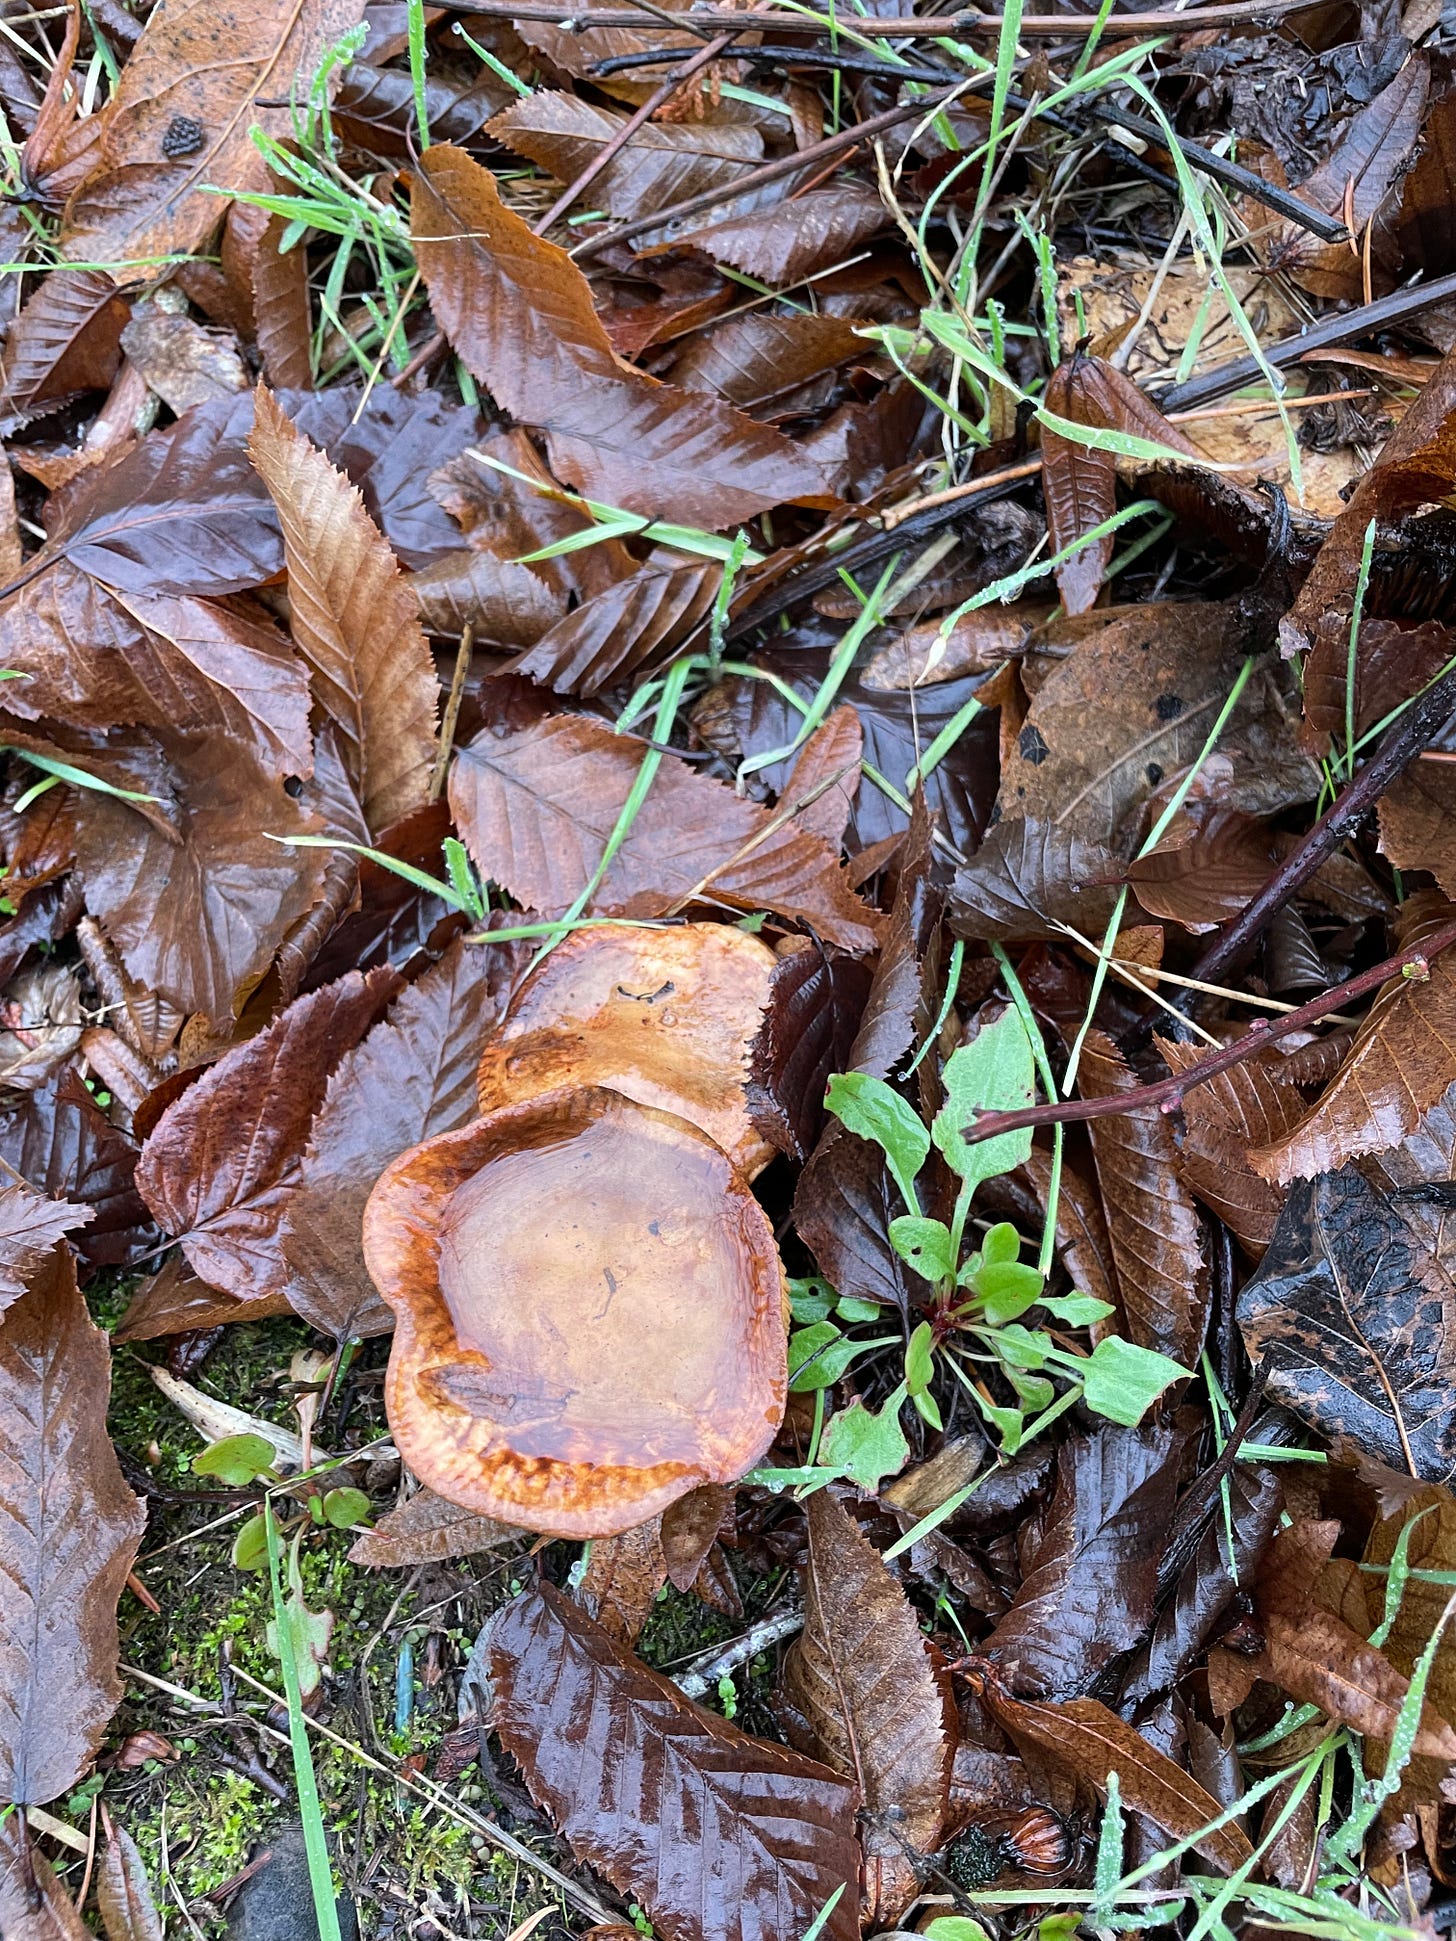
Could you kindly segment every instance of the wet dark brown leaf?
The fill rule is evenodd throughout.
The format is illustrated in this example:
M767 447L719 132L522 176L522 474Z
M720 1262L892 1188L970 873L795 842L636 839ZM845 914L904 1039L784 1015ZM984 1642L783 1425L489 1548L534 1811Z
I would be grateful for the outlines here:
M660 563L648 562L631 578L619 581L553 622L511 669L561 693L590 698L612 684L641 674L662 663L699 631L712 608L721 578L721 567L705 560L672 561L670 556Z
M26 1185L7 1182L0 1186L0 1313L23 1295L27 1285L64 1235L90 1222L95 1216L92 1208L46 1198L31 1191Z
M843 1505L823 1489L808 1500L809 1558L805 1589L805 1629L788 1655L783 1684L790 1741L856 1783L867 1812L866 1881L868 1898L880 1921L894 1921L918 1892L918 1882L900 1840L924 1855L942 1845L954 1742L946 1728L955 1715L932 1661L916 1615L901 1587Z
M62 1243L35 1270L25 1295L9 1308L0 1327L0 1567L7 1585L7 1622L0 1636L0 1798L22 1804L44 1804L73 1787L88 1765L119 1699L117 1605L146 1521L142 1506L126 1487L104 1425L111 1379L108 1339L86 1314L69 1249Z
M858 1941L858 1858L853 1819L856 1790L828 1769L772 1743L756 1740L687 1701L669 1680L628 1657L581 1611L546 1584L509 1605L490 1641L501 1740L525 1770L529 1785L577 1854L637 1900L661 1931L689 1941L776 1941L805 1930L839 1887L844 1889L823 1931L830 1941Z
M114 378L121 358L120 335L131 309L108 274L92 270L63 270L46 276L10 327L5 338L5 380L0 392L0 419L9 429L56 407L78 392L107 389Z
M112 1823L97 1873L95 1894L108 1941L163 1941L163 1927L138 1847L125 1829Z
M70 1067L42 1087L24 1095L0 1115L0 1157L35 1190L55 1201L63 1197L91 1209L92 1220L74 1233L74 1244L90 1266L128 1264L152 1243L148 1212L134 1186L137 1144L106 1117L75 1070Z
M780 958L775 968L763 1027L752 1049L748 1101L755 1124L780 1151L803 1161L812 1150L824 1121L823 1098L829 1076L847 1069L869 989L869 974L859 960L829 951L815 940Z
M811 923L818 934L850 951L865 951L877 941L873 915L848 888L836 858L824 843L789 824L774 828L775 817L667 754L640 810L590 906L599 911L652 917L696 901L742 910L764 908ZM644 745L585 716L565 714L501 739L485 733L459 752L448 788L457 824L480 870L546 917L562 913L590 881L643 760Z
M556 475L596 500L714 530L784 501L829 502L831 496L813 464L781 436L717 402L660 384L618 360L594 311L585 278L562 250L534 236L523 220L502 203L493 176L460 151L438 144L422 156L413 180L412 237L434 309L444 331L474 374L513 417L545 431Z
M275 1234L287 1269L286 1290L292 1307L315 1327L343 1341L390 1331L394 1319L375 1293L364 1263L361 1228L364 1205L383 1167L412 1145L464 1123L476 1110L475 1075L486 1031L497 1017L513 973L519 970L518 951L508 946L482 948L455 941L440 962L399 995L386 1018L341 1057L330 1075Z
M649 214L703 190L726 188L763 159L763 141L756 128L741 122L693 121L682 123L648 121L597 177L591 190L593 204L625 219ZM564 183L573 182L623 126L628 117L565 93L543 90L516 102L490 123L487 133Z
M1007 1685L1028 1698L1061 1699L1085 1695L1113 1658L1139 1644L1152 1622L1159 1564L1176 1494L1178 1439L1169 1428L1107 1429L1069 1439L1059 1452L1056 1488L1043 1520L1023 1539L1023 1580L1010 1607L979 1651L1001 1667Z
M1251 1257L1257 1258L1268 1245L1283 1202L1283 1194L1253 1170L1249 1151L1278 1141L1303 1117L1304 1103L1294 1086L1277 1083L1263 1063L1251 1058L1191 1090L1182 1101L1185 1131L1176 1155L1179 1174L1193 1193L1223 1219ZM1186 1071L1201 1055L1195 1045L1159 1039L1157 1047L1173 1073Z
M280 1227L288 1197L296 1189L302 1150L334 1065L374 1022L400 986L392 971L381 970L347 977L290 1005L266 1030L228 1054L168 1109L144 1146L137 1170L138 1187L163 1230L181 1240L185 1255L201 1277L224 1292L251 1302L286 1290L288 1274L280 1246Z

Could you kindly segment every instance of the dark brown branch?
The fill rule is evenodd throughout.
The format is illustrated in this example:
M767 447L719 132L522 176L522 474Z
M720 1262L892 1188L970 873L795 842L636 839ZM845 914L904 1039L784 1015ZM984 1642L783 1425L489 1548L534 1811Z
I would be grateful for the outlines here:
M1308 6L1308 0L1234 0L1231 4L1135 14L1112 14L1101 24L1104 38L1182 33L1212 26L1261 25ZM647 8L575 8L563 0L441 0L447 10L499 18L552 22L579 32L603 28L643 28L649 15ZM1000 34L1000 15L972 9L946 15L865 17L859 30L880 38L934 38ZM750 28L755 32L784 32L799 36L830 36L837 30L834 21L799 14L756 13L746 24L742 14L726 7L697 7L673 20L674 27L688 30ZM1091 34L1098 25L1096 12L1077 14L1026 14L1018 25L1018 36L1051 39Z
M1456 272L1423 284L1416 284L1348 312L1323 318L1300 334L1273 345L1262 351L1264 364L1279 369L1298 362L1306 353L1346 343L1355 338L1404 321L1456 295ZM1158 406L1164 413L1193 408L1259 379L1263 374L1259 361L1247 354L1159 394Z
M1240 1038L1204 1057L1178 1075L1096 1099L1064 1101L1006 1112L981 1112L963 1136L971 1144L1012 1130L1122 1115L1150 1105L1166 1113L1173 1111L1190 1090L1251 1057L1282 1036L1301 1030L1375 990L1399 974L1418 979L1426 977L1430 960L1456 942L1455 921L1433 932L1418 949L1401 953L1336 986L1275 1020L1259 1020Z
M1456 670L1451 671L1416 698L1388 731L1371 759L1274 873L1257 897L1199 959L1190 975L1207 984L1221 981L1227 971L1239 962L1277 912L1309 881L1456 711Z

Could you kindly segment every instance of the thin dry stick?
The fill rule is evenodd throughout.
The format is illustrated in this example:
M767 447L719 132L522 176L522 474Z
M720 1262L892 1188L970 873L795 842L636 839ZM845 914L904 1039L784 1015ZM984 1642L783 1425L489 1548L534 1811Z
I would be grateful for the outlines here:
M1096 1099L1068 1101L1004 1112L980 1112L964 1136L969 1144L1017 1129L1119 1116L1150 1105L1167 1114L1175 1110L1187 1092L1256 1054L1273 1041L1322 1019L1401 974L1419 980L1428 975L1430 960L1456 942L1456 922L1440 927L1416 950L1396 955L1324 993L1281 1018L1257 1021L1240 1038L1169 1078Z
M466 621L463 626L452 679L440 730L438 754L430 785L429 801L438 801L444 788L466 679L473 653L473 622Z
M705 69L731 46L735 34L724 33L694 52L675 74L668 77L603 146L593 159L534 226L533 233L543 237L578 198L618 156L634 136L685 83Z
M1189 975L1196 980L1215 982L1244 955L1274 916L1322 866L1456 710L1456 672L1453 668L1418 697L1385 736L1375 754L1303 840L1289 854L1256 898L1200 958Z
M1208 27L1265 22L1305 8L1309 0L1235 0L1230 4L1133 14L1113 14L1101 21L1095 13L1025 15L1018 24L1019 37L1060 38L1101 31L1106 39L1125 32L1136 37ZM604 28L643 28L648 9L573 7L565 0L446 0L445 9L490 17L560 23L579 33ZM970 9L946 15L866 17L862 31L878 38L939 38L1000 33L1002 15ZM799 36L830 36L845 29L845 21L797 13L756 13L748 24L754 31L783 32ZM727 7L694 8L690 14L672 17L674 27L691 29L744 27L742 15Z

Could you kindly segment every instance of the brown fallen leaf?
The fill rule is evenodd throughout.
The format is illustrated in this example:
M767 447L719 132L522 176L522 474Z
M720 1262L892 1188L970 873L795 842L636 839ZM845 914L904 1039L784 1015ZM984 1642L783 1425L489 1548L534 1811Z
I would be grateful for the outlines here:
M0 1110L0 1157L34 1190L54 1202L64 1197L89 1209L92 1218L74 1234L74 1246L89 1266L129 1264L151 1245L149 1215L134 1186L137 1144L106 1117L72 1065L38 1089L9 1102L9 1110Z
M121 358L120 336L131 311L110 276L98 270L63 270L46 276L11 324L5 339L5 379L0 391L0 421L10 430L57 407L79 392L108 389L115 377Z
M1021 1695L1049 1699L1084 1695L1117 1656L1141 1642L1153 1619L1159 1565L1177 1491L1178 1436L1166 1426L1135 1430L1105 1427L1065 1442L1058 1455L1057 1487L1045 1514L1023 1545L1023 1578L1011 1604L977 1652L999 1666L1002 1681Z
M770 1742L757 1740L688 1701L669 1680L627 1656L578 1608L545 1583L509 1604L491 1636L491 1665L497 1696L496 1726L503 1743L523 1767L533 1798L546 1807L576 1854L640 1903L658 1929L680 1941L780 1941L801 1934L842 1889L822 1931L829 1941L857 1941L859 1852L854 1835L855 1789L827 1768Z
M648 918L690 903L724 904L738 910L765 908L808 923L827 940L854 952L872 948L877 937L872 912L848 889L837 859L824 843L786 824L776 828L773 815L670 755L664 756L648 795L589 907ZM449 797L458 827L478 867L546 917L563 912L589 883L642 763L644 744L583 715L562 715L510 736L483 734L460 752L450 774Z
M589 698L619 681L639 675L661 664L698 632L714 604L723 573L717 564L703 560L675 561L668 554L660 564L650 560L630 578L617 582L554 621L528 650L511 663L511 669L559 692Z
M409 577L409 585L416 598L424 626L429 632L460 635L467 624L473 628L476 644L529 648L559 620L559 604L549 584L533 569L484 547L451 553Z
M400 986L394 972L384 968L361 976L357 971L287 1007L264 1031L227 1054L168 1109L145 1143L137 1168L137 1187L164 1231L180 1239L185 1256L200 1276L232 1297L252 1303L286 1291L288 1274L278 1238L288 1194L295 1189L303 1146L333 1067L378 1017Z
M1251 1058L1191 1090L1181 1101L1185 1132L1176 1152L1179 1173L1193 1193L1223 1219L1251 1257L1258 1258L1269 1244L1284 1196L1255 1171L1249 1161L1250 1149L1273 1144L1289 1132L1304 1114L1303 1099L1294 1087L1277 1083L1264 1063ZM1186 1071L1200 1056L1193 1044L1157 1038L1158 1050L1173 1073Z
M818 469L779 433L758 425L720 402L661 384L618 359L595 312L586 279L560 248L534 236L525 222L502 202L493 176L461 151L439 143L422 155L413 177L411 237L438 322L470 370L515 419L545 431L555 474L593 499L714 530L786 501L825 505L833 500Z
M0 1184L0 1314L25 1292L26 1286L63 1235L94 1220L94 1209L42 1197L23 1183L7 1182Z
M288 226L284 218L248 203L235 202L228 211L221 252L223 270L242 301L269 385L274 390L312 387L312 362L306 250L300 242L286 252L279 247Z
M385 1394L389 1420L404 1460L427 1485L465 1507L556 1535L593 1538L635 1527L702 1482L732 1482L763 1455L781 1420L785 1391L785 1293L782 1267L768 1219L723 1150L684 1119L581 1085L508 1106L407 1152L382 1174L365 1208L364 1249L371 1277L397 1318Z
M476 948L457 939L437 964L399 994L388 1014L342 1056L329 1075L275 1233L285 1264L285 1287L290 1306L313 1326L343 1341L389 1332L394 1322L369 1280L362 1247L362 1211L375 1182L391 1160L420 1141L463 1124L476 1111L476 1069L487 1028L494 1023L518 962L511 947Z
M1383 986L1359 1027L1338 1072L1312 1106L1278 1138L1250 1153L1251 1164L1261 1177L1279 1186L1338 1168L1357 1156L1385 1151L1407 1138L1456 1077L1456 972L1443 955L1435 958L1424 976L1397 976ZM1451 906L1433 893L1412 897L1402 909L1401 940L1418 951L1420 935L1450 915Z
M853 254L889 223L888 211L873 189L843 183L741 214L734 213L699 228L674 227L671 242L660 242L655 246L691 249L781 289L790 286Z
M668 1506L661 1517L661 1542L668 1579L679 1592L692 1589L708 1556L727 1523L731 1523L734 1501L733 1492L721 1485L705 1484Z
M438 684L413 601L389 546L369 517L357 491L289 421L270 392L259 387L249 452L278 510L287 565L293 638L310 670L316 702L342 734L345 763L372 832L381 829L425 802L435 758Z
M661 1537L661 1515L631 1529L594 1541L578 1591L579 1601L614 1641L629 1651L634 1645L668 1575Z
M805 1584L805 1629L789 1653L784 1672L785 1724L791 1742L855 1783L865 1806L866 1894L875 1919L893 1923L919 1891L919 1882L904 1843L921 1855L939 1851L945 1828L955 1712L905 1593L844 1506L825 1489L808 1499L809 1560Z
M759 409L858 356L862 359L872 352L853 319L809 314L777 316L755 313L730 320L697 337L673 367L672 381L686 390L711 391L742 409Z
M10 1305L0 1326L0 1567L6 1582L6 1625L0 1633L0 1799L22 1805L48 1803L74 1786L86 1770L119 1699L117 1605L146 1521L143 1506L126 1487L106 1430L111 1355L105 1334L91 1323L78 1288L70 1249L60 1243L35 1270L21 1299Z
M45 1856L33 1847L24 1814L10 1813L0 1820L0 1933L26 1941L91 1941L89 1932Z
M1154 1107L1143 1107L1090 1122L1093 1152L1128 1336L1138 1345L1169 1355L1187 1369L1196 1366L1208 1320L1209 1273L1196 1208L1178 1173L1176 1145L1169 1120ZM1083 1097L1100 1098L1133 1089L1137 1081L1111 1039L1103 1032L1091 1031L1084 1044L1078 1080Z
M1025 1744L1104 1795L1109 1772L1117 1771L1123 1804L1173 1840L1185 1840L1222 1815L1220 1803L1138 1732L1097 1700L1082 1697L1062 1704L1022 1702L988 1684L984 1696L992 1714L1015 1744ZM1228 1874L1251 1862L1253 1851L1246 1836L1232 1823L1194 1840L1193 1850Z
M102 113L87 173L66 204L59 248L72 261L108 262L132 284L153 275L153 258L191 253L215 227L225 206L204 185L232 192L267 190L267 166L250 133L255 124L284 139L290 133L290 85L297 74L312 75L321 57L362 16L362 0L267 0L241 14L222 0L177 0L151 17Z
M1456 779L1448 762L1415 760L1378 803L1381 852L1400 870L1429 870L1446 896L1456 901Z
M1178 923L1196 935L1240 914L1269 879L1278 856L1267 824L1240 811L1218 808L1198 821L1181 814L1158 845L1132 861L1126 873L1141 905L1151 916Z
M647 215L703 190L727 187L764 158L763 138L755 128L743 122L697 121L682 123L649 120L596 178L592 186L593 203L622 218ZM573 182L625 125L626 117L566 92L542 90L515 102L488 124L486 132L564 183Z
M497 1549L525 1535L518 1527L463 1509L421 1486L403 1505L389 1512L357 1537L349 1553L350 1561L371 1567L399 1569Z
M130 366L145 380L148 388L178 415L196 405L225 398L248 389L251 382L234 333L213 330L187 316L138 304L122 333L121 344Z
M1294 1185L1258 1271L1238 1296L1237 1317L1249 1355L1268 1367L1268 1392L1324 1436L1345 1439L1412 1477L1443 1484L1456 1474L1456 1429L1450 1405L1456 1367L1456 1230L1437 1190L1456 1176L1456 1126L1449 1093L1402 1144L1381 1155Z
M139 1850L131 1836L108 1816L108 1834L96 1877L96 1897L108 1941L163 1941L163 1928Z

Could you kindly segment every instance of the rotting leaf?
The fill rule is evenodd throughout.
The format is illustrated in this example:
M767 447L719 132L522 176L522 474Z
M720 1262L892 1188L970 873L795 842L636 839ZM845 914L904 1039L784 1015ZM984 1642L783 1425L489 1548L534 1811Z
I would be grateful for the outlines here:
M19 1941L91 1941L91 1935L44 1854L33 1847L24 1814L10 1813L0 1818L0 1932Z
M382 829L425 801L436 752L437 685L429 653L406 582L384 538L370 520L358 492L289 421L270 392L259 387L249 451L278 509L288 573L293 638L310 670L316 701L342 733L344 758L372 831Z
M508 1604L491 1638L491 1664L497 1696L496 1724L503 1743L524 1768L533 1797L546 1807L576 1854L637 1901L661 1932L688 1941L779 1941L802 1934L840 1888L842 1892L822 1931L827 1941L857 1941L859 1852L854 1835L855 1788L827 1768L770 1742L756 1740L688 1701L668 1679L627 1657L584 1612L546 1583Z
M692 1589L708 1556L731 1517L734 1499L733 1493L722 1485L706 1484L678 1499L663 1512L661 1520L661 1541L668 1579L677 1590L685 1592Z
M823 842L777 819L669 754L663 757L650 791L590 905L597 912L656 917L691 902L721 903L738 910L770 909L785 917L807 921L826 940L852 951L866 951L877 941L874 915L849 889L835 856ZM458 826L479 869L547 917L566 911L592 877L641 766L646 745L585 716L564 714L503 738L485 732L460 752L450 774L449 796Z
M1002 1676L1019 1694L1046 1699L1084 1696L1115 1657L1139 1644L1152 1622L1159 1565L1176 1494L1178 1437L1167 1427L1137 1429L1109 1428L1071 1438L1059 1451L1056 1489L1046 1513L1024 1544L1022 1581L1010 1607L978 1651L1003 1668Z
M774 966L762 1027L752 1047L747 1100L755 1124L779 1151L799 1160L808 1159L824 1123L823 1098L829 1076L849 1068L853 1045L867 1002L870 976L860 960L829 951L815 939L779 957Z
M0 1156L31 1187L55 1200L63 1196L90 1209L93 1218L75 1234L74 1246L90 1266L129 1264L154 1238L147 1211L134 1186L137 1144L104 1114L73 1066L36 1090L22 1095L0 1118Z
M357 1537L348 1555L351 1562L377 1568L401 1569L495 1550L522 1537L520 1528L465 1510L421 1486L402 1504Z
M487 1029L495 1021L517 962L509 946L476 947L457 939L437 964L397 996L388 1014L344 1054L331 1072L282 1211L276 1239L286 1265L286 1293L293 1310L340 1342L388 1332L394 1323L369 1280L362 1249L362 1214L370 1191L387 1164L402 1152L437 1133L454 1129L474 1115L476 1066Z
M200 1276L226 1293L250 1303L287 1291L287 1268L278 1242L287 1199L296 1186L303 1146L333 1067L378 1017L400 985L392 971L376 970L365 975L355 972L287 1007L264 1031L227 1054L168 1109L145 1143L137 1168L137 1186L164 1231L180 1239L184 1254Z
M502 202L493 176L461 151L440 143L421 156L413 177L411 235L436 317L465 363L514 419L545 431L556 475L589 497L654 517L667 505L681 522L716 530L784 501L824 504L833 499L816 467L781 435L714 400L678 391L624 364L612 349L581 272L558 247L534 236L523 219Z
M321 56L362 16L363 0L271 0L240 12L221 0L176 0L151 17L122 71L119 85L102 111L89 171L66 205L59 247L74 262L109 262L135 283L152 275L154 258L195 250L217 223L223 208L204 187L215 183L233 192L267 190L267 167L250 134L254 123L283 138L289 133L289 101L295 76L313 74Z
M1445 1483L1456 1473L1456 1428L1449 1403L1456 1372L1456 1234L1452 1211L1426 1190L1456 1174L1456 1125L1447 1096L1398 1149L1293 1186L1259 1270L1239 1294L1237 1315L1250 1358L1268 1365L1269 1392L1326 1437L1344 1437L1389 1465L1427 1481Z
M1178 1173L1176 1147L1170 1122L1154 1107L1142 1107L1091 1121L1092 1144L1128 1336L1137 1345L1168 1356L1186 1368L1195 1365L1207 1327L1209 1276L1196 1208ZM1079 1069L1079 1085L1084 1098L1101 1098L1133 1089L1136 1079L1105 1032L1088 1032Z
M867 1898L878 1921L894 1921L920 1889L904 1843L921 1855L939 1850L946 1820L954 1712L905 1593L842 1504L825 1488L808 1502L809 1557L805 1588L805 1628L790 1653L784 1670L785 1722L791 1742L854 1781L864 1801Z
M700 1483L733 1481L763 1455L779 1425L785 1398L785 1290L772 1227L723 1149L685 1120L590 1086L576 1086L503 1107L457 1131L440 1135L394 1161L373 1189L364 1218L364 1251L373 1281L397 1317L386 1391L388 1416L402 1455L425 1484L465 1507L556 1535L591 1538L633 1528Z
M86 1314L69 1248L61 1243L34 1273L24 1296L10 1306L0 1327L0 1567L7 1585L6 1624L0 1635L0 1798L25 1805L49 1802L75 1785L95 1752L119 1699L117 1605L145 1525L145 1511L123 1481L105 1426L110 1380L110 1345Z
M0 392L0 423L11 429L66 402L76 392L109 388L121 360L120 335L130 314L129 307L110 276L98 270L60 270L46 276L9 327L5 337L5 380Z
M594 1540L578 1592L579 1601L614 1641L630 1651L668 1576L661 1538L660 1514L627 1531Z

